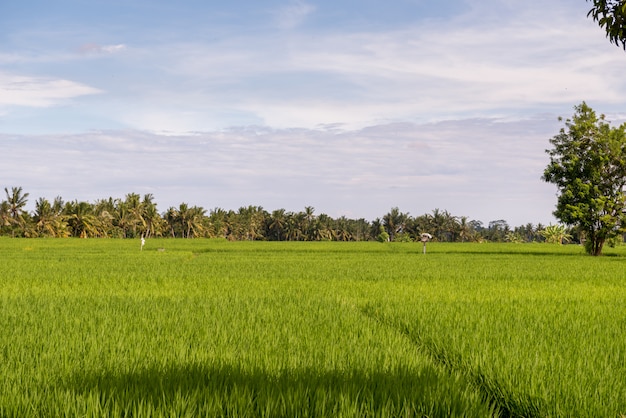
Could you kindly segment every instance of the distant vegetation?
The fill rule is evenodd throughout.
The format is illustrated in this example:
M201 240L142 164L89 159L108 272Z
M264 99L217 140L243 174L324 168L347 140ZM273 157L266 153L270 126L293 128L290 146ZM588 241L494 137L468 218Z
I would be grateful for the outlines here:
M435 209L430 213L413 217L395 207L383 216L372 221L343 217L333 218L325 214L316 214L314 207L305 207L303 211L295 212L278 209L270 212L259 206L240 207L237 211L218 208L210 210L184 203L160 213L152 195L127 194L124 199L101 199L94 202L76 201L65 202L60 196L51 201L45 198L37 198L33 213L26 211L29 194L20 187L4 188L6 197L0 204L0 235L15 237L88 237L115 238L162 237L185 238L223 238L229 240L312 241L418 241L421 233L430 233L437 242L540 242L555 240L545 233L546 226L529 224L512 228L503 220L490 221L485 227L481 221L471 220L464 216L455 216L445 210ZM562 231L575 242L578 238L576 231Z

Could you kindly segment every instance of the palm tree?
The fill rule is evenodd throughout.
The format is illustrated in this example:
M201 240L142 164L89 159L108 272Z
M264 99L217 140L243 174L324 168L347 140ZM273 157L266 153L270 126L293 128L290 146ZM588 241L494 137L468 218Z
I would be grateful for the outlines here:
M201 207L195 206L191 207L186 203L181 203L178 209L172 207L165 213L165 219L170 226L172 237L176 237L176 232L180 230L182 238L190 238L200 236L204 231L204 222L206 210Z
M356 241L369 240L371 236L370 233L370 225L368 221L362 218L352 221L353 225L353 237Z
M63 219L62 212L63 202L61 198L57 197L52 205L46 198L39 198L35 204L35 212L34 216L35 228L37 235L55 237L65 237L69 236L68 223Z
M302 233L302 228L304 216L302 212L295 214L292 211L287 214L286 236L288 241L296 241L301 239Z
M161 229L163 221L158 212L157 206L153 201L154 198L152 194L146 194L143 199L142 206L143 211L142 218L144 219L145 231L145 237L148 238L153 235L157 235L158 237L162 233Z
M93 212L93 206L87 202L81 201L82 202L75 201L66 203L63 211L73 236L82 238L103 236L104 235L98 219Z
M451 213L444 209L445 225L445 230L447 241L453 242L457 240L457 236L459 233L459 221L457 217L452 215Z
M383 224L387 233L388 233L391 241L394 241L395 237L399 234L403 233L406 229L406 225L408 218L408 214L399 211L398 207L393 207L390 212L383 216Z
M8 202L7 201L4 201L0 202L0 230L4 231L8 231L8 230L11 225L10 206Z
M350 225L349 220L344 216L342 216L336 220L336 239L339 241L350 241L354 238L350 230Z
M132 237L138 237L138 232L144 235L146 228L146 222L144 218L144 206L140 199L140 195L136 193L130 193L126 195L124 204L127 209L130 226L132 229Z
M322 213L317 218L315 227L316 231L316 235L320 241L331 241L336 239L336 232L334 226L334 221L331 217L326 214Z
M250 240L254 240L263 237L263 230L265 223L265 218L268 216L261 206L249 206L247 207L240 207L240 208L237 214L238 223L240 224L240 231L242 235L241 239Z
M111 196L107 199L97 200L93 205L93 213L98 219L103 236L118 237L123 237L125 232L116 225L118 213L118 201L113 199Z
M470 241L473 239L474 231L471 225L468 221L468 216L460 216L458 224L458 234L461 242L465 242L466 240Z
M303 227L304 237L305 240L312 240L312 227L315 216L314 214L315 208L311 206L306 206L304 210L304 223Z
M421 240L421 233L428 233L433 235L434 231L433 226L430 215L425 214L416 217L410 220L407 224L407 228L410 232L414 240Z
M181 230L182 232L182 227L179 228L180 224L180 218L178 210L174 207L170 207L163 216L169 228L172 238L176 238L176 231Z
M9 218L9 223L11 226L11 231L13 238L17 229L21 230L23 234L26 225L26 221L25 217L26 213L23 209L27 203L29 194L30 193L23 193L22 187L12 187L10 193L7 187L4 188L7 198Z
M453 241L455 233L458 227L458 220L446 210L441 211L441 210L437 208L432 211L432 215L430 215L430 222L432 226L432 235L434 235L438 241Z
M185 220L183 225L186 227L187 233L187 238L197 237L201 235L204 230L204 225L203 221L205 216L206 210L201 207L193 206L184 213L183 214L181 210L182 218Z
M273 211L270 217L269 224L268 228L270 232L273 239L280 241L284 240L284 231L286 223L286 214L285 209L279 209Z
M221 208L214 208L210 213L208 219L209 224L211 229L210 234L215 237L226 238L228 234L229 227L228 220L228 212Z
M134 220L133 215L130 210L128 204L124 201L117 199L115 203L115 221L117 226L121 231L122 237L127 238L129 235L130 230L134 225Z

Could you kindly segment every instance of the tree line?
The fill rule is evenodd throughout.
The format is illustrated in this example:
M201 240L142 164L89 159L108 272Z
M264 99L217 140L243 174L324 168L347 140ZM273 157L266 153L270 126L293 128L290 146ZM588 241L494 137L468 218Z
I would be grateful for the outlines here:
M491 221L486 227L481 221L471 220L464 216L455 216L445 210L435 209L430 213L414 217L394 207L385 215L372 221L344 217L333 218L325 214L316 214L313 207L307 206L301 211L295 212L279 209L268 212L260 206L241 207L236 211L217 208L208 211L201 207L182 203L177 207L171 207L161 214L152 194L129 193L122 199L110 197L93 202L77 201L65 202L60 196L51 201L45 198L37 198L33 212L25 210L29 195L20 187L4 188L6 199L0 203L0 235L14 237L30 237L136 238L141 237L202 238L222 238L230 240L313 241L418 241L423 232L431 233L434 240L445 242L475 242L479 241L510 242L538 242L554 239L545 233L548 228L540 224L529 224L512 228L503 220Z

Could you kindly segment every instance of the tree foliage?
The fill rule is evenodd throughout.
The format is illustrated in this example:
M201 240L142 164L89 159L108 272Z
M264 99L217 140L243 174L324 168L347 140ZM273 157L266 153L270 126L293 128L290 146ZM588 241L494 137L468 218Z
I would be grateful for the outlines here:
M626 225L624 187L626 183L626 124L616 128L610 126L603 115L598 116L585 102L575 107L575 114L572 119L567 119L559 134L550 139L553 148L545 151L550 155L550 162L543 173L543 179L557 186L559 194L554 215L567 225L577 226L586 237L586 250L593 255L600 255L605 241L618 235Z
M561 244L571 241L572 235L568 233L567 228L563 225L549 225L539 232L540 234L546 238L546 242L556 244L563 245Z
M430 233L435 241L446 242L493 241L505 241L503 231L509 231L508 225L502 220L489 222L489 228L482 227L482 222L452 215L446 210L435 209L430 213L414 217L394 207L385 215L370 222L362 218L354 220L344 216L335 218L323 213L316 215L314 207L308 206L302 211L293 212L280 209L269 212L260 206L240 207L237 211L218 208L210 210L184 203L160 213L152 195L127 194L124 199L107 198L97 200L93 203L77 200L66 202L59 196L52 201L43 198L36 199L33 213L26 210L29 193L24 193L21 187L5 188L6 199L0 202L0 235L18 237L148 238L155 237L188 238L220 238L230 240L314 241L364 241L373 240L402 242L419 241L421 233ZM543 226L528 224L515 229L524 242L544 241L539 232Z
M588 17L590 17L600 25L605 30L610 41L618 46L620 46L626 50L626 32L624 28L626 21L626 0L587 0L593 2L593 7L588 13Z

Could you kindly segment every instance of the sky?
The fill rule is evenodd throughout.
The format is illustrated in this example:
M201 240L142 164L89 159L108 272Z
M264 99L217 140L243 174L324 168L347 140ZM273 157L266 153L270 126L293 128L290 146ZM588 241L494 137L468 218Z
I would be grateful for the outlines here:
M29 193L29 210L40 197L93 202L107 197L122 198L129 193L152 194L161 212L180 203L227 210L252 205L297 212L310 205L319 214L371 220L381 218L395 206L414 217L439 209L485 223L502 219L512 225L557 223L552 214L556 203L556 187L540 180L548 161L549 140L564 125L557 118L573 116L575 106L584 101L616 126L626 120L626 52L609 42L601 28L586 16L591 4L583 0L452 0L440 3L429 0L179 0L22 0L0 4L0 188L18 186Z

